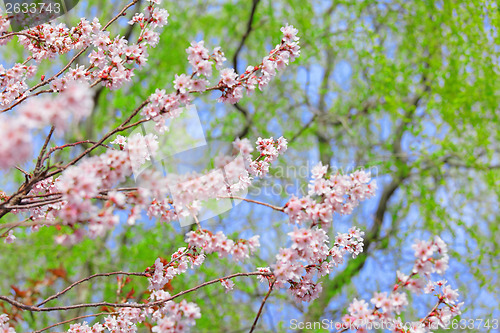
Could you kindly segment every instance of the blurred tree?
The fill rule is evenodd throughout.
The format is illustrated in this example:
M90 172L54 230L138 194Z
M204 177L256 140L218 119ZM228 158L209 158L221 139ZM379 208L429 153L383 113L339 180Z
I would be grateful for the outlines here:
M280 170L293 170L308 161L321 161L336 168L365 167L378 175L379 195L348 220L338 218L338 225L355 224L366 230L365 252L323 280L323 295L309 305L295 304L284 294L274 294L261 322L260 331L284 331L289 326L287 320L300 316L307 321L338 318L352 297L376 290L376 285L393 280L382 272L392 272L406 256L397 250L421 234L439 234L450 244L453 260L450 264L467 307L463 318L498 317L498 261L500 173L499 46L499 12L495 1L300 1L296 0L194 1L171 1L165 5L171 15L158 47L151 51L147 67L137 73L135 84L115 92L98 90L93 116L66 134L69 139L95 138L117 121L116 116L160 86L170 87L174 74L185 72L187 65L185 50L191 40L203 39L215 46L221 44L230 63L242 72L248 63L253 63L278 35L280 26L288 21L300 30L302 54L297 63L258 98L246 99L233 107L217 105L203 98L196 101L207 139L231 142L235 137L284 136L290 140L288 155ZM54 230L42 230L9 247L2 247L0 267L18 267L0 270L0 294L6 294L13 283L20 286L46 275L45 268L65 267L70 281L100 271L126 270L140 271L159 254L167 254L182 244L186 227L140 225L133 228L124 228L95 243L87 241L66 250L52 243ZM197 332L247 332L265 290L252 282L237 284L241 301L235 302L214 288L204 289L186 299L196 301L203 310ZM274 255L290 229L279 215L271 215L271 220L262 221L257 211L242 205L210 222L233 221L215 226L239 234L251 229L260 234L272 234L276 242L264 244L261 258L254 258L255 266L263 266ZM89 0L80 3L65 20L70 22L80 16L110 17L121 1L106 2ZM68 296L87 302L99 295L112 298L117 288L113 281L101 279ZM222 261L224 267L211 263L173 288L182 288L236 269L233 264ZM22 314L28 323L47 324L84 313L78 311L53 318L47 314ZM268 182L284 185L292 183L295 174L276 172ZM259 194L271 201L282 202L288 195L282 193L277 195ZM13 49L2 56L6 61L22 51ZM56 285L39 290L44 296L53 292ZM122 24L122 34L133 35L134 31ZM19 250L30 245L30 254Z

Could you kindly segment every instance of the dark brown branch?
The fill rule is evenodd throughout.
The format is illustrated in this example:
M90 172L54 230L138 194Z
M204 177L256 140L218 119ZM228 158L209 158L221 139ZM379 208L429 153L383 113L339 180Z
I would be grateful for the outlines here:
M72 165L76 163L89 153L99 146L103 144L104 141L116 133L124 130L128 127L126 125L138 114L140 110L146 106L149 102L147 99L138 106L122 124L102 137L100 140L87 149L74 159L68 163L64 166L48 174L47 177L53 176L59 173L67 168Z
M253 122L253 120L249 111L237 103L233 104L233 105L245 118L245 124L241 131L235 136L235 140L237 138L243 138L248 135L250 129Z
M288 141L288 145L290 145L297 139L313 124L317 117L317 114L314 114L312 118Z
M268 204L264 202L254 200L242 197L236 196L219 196L216 198L225 199L232 199L245 201L262 205L273 209L279 211L284 212L285 207L273 206L275 205Z
M99 302L94 303L78 304L66 306L49 307L45 308L37 306L31 306L12 299L5 296L0 296L0 299L20 309L35 312L41 312L64 311L74 309L98 307L107 306L107 307L128 308L145 308L159 305L194 291L201 288L218 282L222 279L223 280L241 276L258 276L256 275L267 276L272 275L272 273L256 272L249 272L247 273L236 273L220 278L205 282L199 285L183 291L167 299L143 304L133 303L121 303Z
M37 173L40 169L44 160L44 158L43 158L47 147L54 132L55 128L55 126L52 126L48 135L40 151L37 161L35 169L35 173Z
M36 40L36 41L40 41L40 38L36 36L28 34L29 33L21 32L11 32L0 36L0 40L15 36L22 36Z
M253 21L257 6L260 1L261 0L253 0L252 5L250 16L247 24L247 28L243 36L233 57L233 65L234 69L238 74L238 57L244 45L252 30L252 27Z

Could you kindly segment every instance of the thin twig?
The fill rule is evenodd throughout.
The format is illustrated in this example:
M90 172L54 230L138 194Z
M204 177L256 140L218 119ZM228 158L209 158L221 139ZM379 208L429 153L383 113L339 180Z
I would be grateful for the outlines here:
M421 323L425 323L426 320L436 311L439 306L439 305L443 303L443 299L440 298L437 303L432 309L425 317L420 320Z
M24 174L24 175L29 177L30 176L29 173L18 166L15 166L15 168Z
M31 218L26 218L26 219L20 222L17 222L17 225L7 226L8 230L4 232L4 233L0 235L0 238L6 237L10 231L19 225L24 223ZM1 226L0 229L4 229L5 227Z
M166 299L153 302L140 304L136 303L121 303L99 302L94 303L78 304L66 306L49 307L45 308L37 306L31 306L20 302L5 296L0 296L0 299L20 309L36 312L41 312L64 311L75 309L97 307L108 306L106 307L127 308L146 308L156 306L172 300L206 286L212 284L220 282L221 278L223 280L241 276L257 276L255 275L267 276L272 275L272 273L258 272L250 272L246 273L236 273L209 281L203 283L187 290L182 291L177 294Z
M195 212L192 211L194 210L190 210L191 213L197 225L200 230L202 229L201 226L199 219L197 217Z
M61 222L53 222L45 220L46 221L32 221L27 223L25 222L31 218L28 218L24 220L19 222L14 222L10 223L0 224L0 230L5 229L9 229L7 232L14 228L21 227L42 226L51 226L63 224L65 222L59 221Z
M273 206L275 205L267 204L267 203L254 200L242 197L236 196L219 196L216 198L225 199L232 199L245 201L262 205L273 209L279 211L284 212L285 207Z
M259 318L262 313L264 306L273 289L273 287L275 283L276 280L274 278L273 280L270 284L269 289L264 298L261 304L255 319L249 333L252 333L254 330L257 324Z
M18 205L5 205L1 208L8 210L17 209L26 209L40 207L51 204L57 203L63 201L62 195L61 191L56 193L52 193L40 195L32 195L23 197ZM103 196L111 191L123 192L132 191L136 191L138 188L119 188L115 189L110 189L102 190L98 192L104 195L97 195L92 198L95 199L108 200ZM31 198L45 198L41 200L30 201L23 203L22 200L30 199ZM0 224L0 229L6 228L5 227L10 224ZM47 223L43 222L42 225Z
M117 271L119 272L101 273L97 273L77 281L73 283L61 291L54 295L49 297L37 305L37 307L39 307L52 300L56 298L57 298L70 290L74 287L84 282L94 278L97 277L104 277L116 275L142 276L146 276L146 273L142 272L127 272Z
M15 205L6 205L2 208L8 210L19 209L26 209L40 207L50 204L58 203L59 202L63 200L62 198L54 198L56 199L45 200L37 202L31 204Z
M15 36L15 35L27 37L33 39L37 40L35 41L40 41L39 37L31 35L27 33L23 32L11 32L0 36L0 40Z

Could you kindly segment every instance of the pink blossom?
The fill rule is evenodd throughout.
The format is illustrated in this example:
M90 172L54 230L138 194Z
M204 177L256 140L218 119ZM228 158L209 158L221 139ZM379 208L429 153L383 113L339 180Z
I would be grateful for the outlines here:
M0 169L6 169L25 162L32 156L32 142L31 135L28 128L24 122L18 118L11 118L4 115L0 115L0 133L2 133L2 140L0 140Z
M233 281L228 279L220 279L221 283L224 287L226 289L225 292L228 293L228 292L233 290L234 285L235 285Z
M5 239L4 238L4 243L9 244L13 243L16 239L17 238L14 234L13 230L10 230L7 235Z
M299 31L292 26L294 25L289 25L287 24L286 26L281 28L280 30L281 30L284 36L283 39L286 42L294 42L298 40L299 38L296 36L298 32Z
M226 85L229 87L231 87L235 85L236 84L236 80L237 75L232 68L226 68L221 71L221 81Z
M180 76L176 74L175 77L174 84L174 88L182 93L186 93L191 87L191 81L190 77L185 74L181 74Z

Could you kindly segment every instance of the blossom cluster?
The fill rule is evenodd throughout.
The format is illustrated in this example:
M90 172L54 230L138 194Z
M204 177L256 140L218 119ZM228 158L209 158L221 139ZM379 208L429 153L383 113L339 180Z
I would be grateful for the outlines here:
M151 277L149 279L149 285L148 289L151 291L156 291L160 290L177 275L179 275L187 271L190 264L192 269L195 266L200 266L205 259L205 254L198 249L189 245L189 248L181 247L171 256L171 261L166 262L160 258L157 258L153 267L151 267L152 271Z
M0 65L0 106L4 106L9 104L21 95L21 92L29 88L25 80L32 77L36 74L37 67L33 65L29 65L17 63L11 68L5 69L3 65Z
M139 187L134 189L116 188L154 157L160 146L154 134L143 135L138 133L127 137L118 135L112 143L120 149L106 147L105 153L75 160L60 169L62 175L44 179L35 184L19 204L31 208L11 210L15 213L27 211L30 219L36 222L61 221L72 229L74 233L57 236L56 242L71 245L86 236L97 237L119 224L118 209L130 209L128 223L133 224L143 211L166 222L198 213L201 202L231 196L247 189L253 177L266 176L270 166L287 148L287 139L259 138L254 148L248 139L237 139L232 145L241 156L219 156L215 158L215 169L204 174L170 175L165 176L154 170L144 170L136 180ZM131 80L135 69L143 66L148 58L148 49L159 44L159 33L155 30L167 24L168 11L157 7L162 0L149 0L144 11L133 16L129 24L141 27L136 43L119 36L114 37L106 30L109 24L102 25L97 18L91 21L82 18L75 27L69 28L63 24L45 23L29 29L19 36L19 41L30 54L30 58L7 69L0 65L0 105L9 110L18 104L18 117L0 116L0 131L7 139L0 142L0 168L12 167L29 159L32 145L30 131L50 125L64 130L70 121L77 122L90 114L94 105L90 88L99 83L110 89L118 89ZM279 250L271 267L258 267L260 281L266 281L278 288L287 288L297 302L311 301L317 298L322 288L318 280L344 261L345 255L358 256L363 250L363 232L354 226L346 233L337 233L331 245L327 231L333 220L334 213L349 214L363 201L375 195L376 185L369 173L360 170L348 175L328 174L328 167L320 163L313 169L308 195L302 198L292 197L282 210L297 227L289 233L291 246ZM198 305L183 300L177 304L166 290L172 279L203 263L207 254L217 253L219 257L228 257L237 262L247 259L260 247L259 235L247 239L231 240L221 231L214 233L201 227L186 234L187 247L180 248L167 260L159 258L143 274L148 277L149 299L144 307L132 307L130 303L91 327L86 324L72 324L68 332L137 332L137 325L151 319L154 323L151 332L186 332L201 315ZM157 88L130 119L141 111L142 121L153 120L159 133L166 131L166 119L179 117L182 106L191 104L193 94L213 90L220 90L219 102L238 103L241 98L267 86L272 78L300 55L298 31L291 24L281 28L283 35L280 43L256 66L250 66L240 75L232 68L223 68L226 57L219 46L209 51L204 41L192 42L186 51L191 72L175 75L172 93ZM354 299L343 322L393 320L399 333L401 318L396 318L408 304L407 294L400 290L404 288L413 292L437 293L439 304L422 322L425 327L446 321L459 314L462 303L457 304L458 293L443 280L425 283L432 273L442 274L448 267L447 245L437 237L430 241L419 241L414 246L416 260L411 275L397 272L397 283L392 292L375 293L371 301L373 310L366 301ZM89 49L88 64L71 66L73 60L60 72L48 80L42 75L40 84L29 89L26 80L36 75L38 67L26 64L32 60L39 62L73 51L83 52ZM7 324L7 315L0 315L0 332L15 332ZM234 289L234 281L221 277L220 282L227 293ZM0 17L0 37L6 33L9 21ZM219 74L216 85L209 87L214 65ZM16 239L11 229L4 242L10 243ZM59 93L54 97L33 97L43 93ZM50 89L41 92L35 89L50 83ZM9 39L0 39L0 45ZM255 149L258 156L251 157Z
M165 302L156 310L149 308L146 311L151 315L152 319L156 322L156 326L152 327L152 332L157 333L183 333L189 331L189 327L195 325L195 321L201 317L200 308L194 303L183 300L179 303L170 300ZM151 301L160 301L169 299L171 297L169 293L162 290L151 292Z
M110 332L133 333L138 332L138 324L148 321L152 332L165 333L183 333L189 331L189 327L195 325L195 320L201 317L200 309L196 304L183 300L179 303L172 302L170 294L162 288L176 275L186 271L190 263L191 267L201 265L205 257L203 253L192 247L180 248L172 254L171 261L164 265L165 260L160 258L156 260L154 266L146 269L150 284L148 302L155 304L147 307L119 307L115 313L111 313L105 317L102 323L98 322L91 326L84 322L71 325L67 333L91 333ZM0 318L0 332L15 333L15 329L8 326L8 316L4 313Z
M59 217L67 224L73 225L78 222L89 221L89 230L90 236L95 237L116 226L119 221L118 216L113 213L113 205L106 205L101 209L92 203L92 199L98 196L102 191L110 189L117 184L123 181L132 174L133 168L143 164L155 154L158 147L157 137L151 133L144 136L137 132L126 141L124 150L109 149L104 153L84 160L79 165L69 167L56 181L57 188L62 194L63 201L60 209L55 211L55 217ZM113 191L108 194L109 202L119 207L124 205L127 199L124 194ZM140 191L136 197L129 196L128 200L132 203L140 204L146 194ZM136 214L131 214L129 223L136 218Z
M406 332L419 333L428 332L448 322L454 317L460 314L460 308L464 303L457 304L458 292L450 287L445 280L435 281L430 280L431 273L443 274L447 268L440 261L448 261L447 246L437 235L434 239L427 241L417 241L413 246L416 258L414 266L410 275L406 275L398 271L396 284L391 292L375 292L370 302L373 308L364 300L354 299L348 308L348 313L342 319L344 327L356 327L358 331L365 332L367 323L390 322L393 332ZM408 304L407 294L401 290L403 287L413 293L435 293L438 298L438 303L431 313L413 326L407 331L408 327L404 327L401 318L397 317ZM426 285L424 278L429 279ZM444 307L438 306L445 303Z
M48 125L51 125L63 130L67 128L70 122L77 123L81 120L90 115L94 105L93 100L93 93L86 83L71 82L66 87L66 89L54 97L52 96L45 96L28 100L19 107L19 115L22 122L26 124L30 128L42 128Z
M297 37L298 30L292 26L287 24L286 26L281 28L283 35L281 43L275 46L259 65L253 66L248 66L243 74L239 75L232 69L225 69L221 71L221 77L218 87L222 94L218 100L222 102L228 102L232 104L236 103L242 98L245 91L249 95L254 92L257 86L261 90L268 85L271 79L275 76L277 72L285 68L289 63L294 61L300 54L299 37Z
M60 54L64 54L75 49L77 50L90 45L92 41L100 31L101 25L97 18L90 22L83 17L78 24L74 27L69 28L63 23L56 24L52 23L44 23L24 31L25 35L19 36L19 42L27 50L31 53L33 59L38 62L44 59L52 59Z
M91 81L98 80L105 86L113 90L120 88L125 82L130 82L136 65L140 68L145 64L148 58L148 46L156 47L159 39L159 33L153 30L162 27L167 23L168 13L165 9L157 8L154 1L150 1L141 17L143 21L136 21L132 20L130 24L138 24L141 28L137 43L129 44L129 41L123 37L110 38L110 33L101 29L98 21L94 20L92 26L88 25L85 31L89 31L90 36L81 40L92 44L94 48L89 55L89 60L90 64L87 69L83 66L77 66L71 69L63 76L53 81L51 85L51 89L58 90L64 88L66 82L73 80L80 80Z
M80 65L68 68L65 74L45 80L45 76L41 77L42 85L50 82L50 90L40 92L68 91L55 98L33 98L32 89L28 89L25 79L36 75L37 67L32 65L16 64L7 70L0 66L0 103L4 105L15 104L30 98L28 102L21 104L20 111L21 119L13 117L2 119L1 123L5 123L3 130L11 140L0 145L0 168L8 168L26 161L31 155L30 129L51 125L64 129L70 119L76 122L88 115L94 106L90 90L72 82L84 82L93 86L99 82L112 89L117 89L124 83L130 81L133 75L134 65L142 66L147 61L147 46L156 47L160 35L153 30L167 23L168 11L155 7L161 2L151 0L143 13L136 14L129 23L139 25L141 30L136 44L129 44L128 39L118 36L113 39L97 19L90 22L83 18L76 27L69 28L62 24L45 23L26 30L19 38L20 42L31 54L31 58L38 61L74 50L91 48L88 66ZM210 54L203 41L193 42L187 50L188 60L193 67L193 73L189 76L185 74L177 75L174 81L176 92L168 94L161 88L151 95L142 111L142 115L155 121L160 132L166 130L165 118L175 118L180 114L182 105L188 105L191 99L189 93L206 91L208 82L204 79L194 79L195 75L209 78L212 73L212 62L221 70L222 79L215 88L223 92L222 101L232 100L225 97L236 94L244 86L249 90L253 90L251 82L256 79L260 88L266 85L275 72L299 55L297 30L288 25L282 29L284 35L281 44L271 51L261 64L238 77L231 68L222 69L222 65L225 60L224 54L218 46ZM274 158L272 154L253 162L250 169L253 175L261 175L265 173L269 163ZM278 139L278 149L282 149L286 142ZM261 76L254 76L259 70L263 71Z
M225 292L228 293L228 292L233 290L235 283L232 281L228 279L221 279L220 281L222 286L225 288Z
M0 332L5 333L15 333L15 332L14 328L13 328L8 325L8 321L9 319L7 315L8 314L1 314L0 317Z
M313 221L314 225L319 224L323 227L329 227L332 221L333 213L337 213L345 215L351 214L354 208L361 202L373 196L377 187L375 180L370 181L370 174L362 170L358 170L351 174L342 175L338 173L333 175L328 176L327 173L328 166L323 166L321 162L312 169L312 179L310 182L308 195L302 198L292 197L285 206L285 212L290 216L290 221L298 224L302 224L308 221Z
M183 174L168 174L166 178L172 197L176 216L185 217L197 213L201 207L201 203L207 200L222 197L234 195L247 188L251 184L251 179L246 169L243 158L240 156L233 157L228 155L220 155L216 157L215 168L203 173L194 172Z
M36 203L37 197L39 195L43 195L49 198L55 197L59 196L59 191L54 181L54 177L49 177L35 184L28 194L31 197L23 200L23 202ZM44 205L31 208L29 212L30 214L30 219L37 222L48 221L54 221L54 216L52 210L60 208L60 204L56 203L52 204ZM31 227L34 231L39 230L39 225ZM14 213L18 213L17 209Z
M110 332L137 333L137 328L136 324L143 322L145 320L146 316L143 310L135 308L125 307L119 309L117 315L107 315L103 324L99 323L99 322L90 327L85 323L81 324L79 323L70 325L70 327L67 333L98 333L107 331Z
M326 232L331 223L334 212L350 214L353 208L361 202L373 195L376 186L374 181L370 182L370 174L360 170L348 175L337 174L329 177L326 176L328 166L324 166L320 163L312 169L312 179L309 185L309 192L307 196L300 199L293 196L284 207L284 212L288 214L292 223L303 224L307 221L312 221L311 225L306 228L296 228L288 234L293 244L289 247L280 249L272 268L276 287L283 288L289 283L289 291L297 302L306 301L311 301L318 297L322 289L321 284L316 282L316 278L329 274L332 268L342 263L345 254L350 253L354 259L363 249L363 238L364 232L355 227L350 228L348 233L337 233L333 246L329 245L330 241ZM259 138L257 148L264 160L268 156L275 156L280 149L279 143ZM244 143L238 141L238 146L242 149L249 150Z
M279 155L283 154L287 149L287 140L283 137L281 137L276 140L272 138L264 139L259 137L256 143L257 145L257 150L260 154L258 158L252 161L249 157L247 157L248 167L249 172L253 175L258 176L262 176L268 173L270 164L277 159ZM248 151L248 148L242 148L247 151Z
M27 161L32 155L33 140L31 136L31 131L35 129L39 129L49 125L62 129L66 128L70 120L77 122L89 115L92 110L93 106L92 92L87 85L75 83L68 86L68 89L54 97L45 97L29 100L20 107L19 112L19 116L15 117L0 114L0 131L6 140L0 140L0 169L6 169Z
M221 231L214 234L208 230L204 229L187 232L185 241L190 245L202 249L206 254L217 253L221 257L225 257L231 255L232 259L236 261L242 261L247 258L257 250L255 249L260 248L259 235L253 236L247 240L242 239L235 241L230 239Z
M0 9L0 37L1 37L7 33L10 27L10 23L7 15L4 16L3 11L4 10ZM4 45L9 42L9 39L7 38L3 38L5 39L0 39L0 45Z
M337 233L333 246L329 247L329 238L324 229L315 227L296 229L288 234L292 241L292 245L288 248L282 248L276 256L276 263L272 266L274 275L276 279L275 286L282 288L289 282L289 292L294 298L298 302L304 301L308 302L313 300L318 297L322 289L321 284L315 281L315 277L321 277L330 273L331 269L343 263L344 254L351 253L353 258L362 251L364 233L355 227L350 228L348 233Z
M167 24L168 13L165 9L157 8L161 1L150 1L144 12L140 14L141 20L131 20L131 24L138 23L141 29L137 43L129 44L129 40L119 36L112 38L106 29L107 25L103 27L96 17L91 23L83 17L75 27L69 28L63 23L45 23L26 30L19 37L19 42L31 55L29 59L39 62L45 59L51 59L58 55L74 50L85 51L88 47L93 48L88 57L89 66L79 65L69 67L65 74L59 77L55 76L45 81L45 76L40 77L43 83L51 82L49 92L64 90L72 81L84 81L93 85L98 82L111 89L117 89L130 80L133 75L134 65L141 67L146 63L148 55L148 46L155 47L159 39L159 33L154 30ZM5 106L19 99L28 97L31 92L26 83L26 79L35 75L37 71L37 66L17 63L12 68L7 70L0 66L0 105ZM3 26L2 21L0 25L0 34ZM44 112L39 112L41 118Z
M406 288L415 293L421 292L425 285L426 278L429 278L432 273L436 273L442 275L448 268L449 257L446 243L441 238L437 236L433 239L428 241L422 240L415 242L412 246L416 260L414 266L410 275L406 275L398 270L397 275L397 279L398 285L401 284Z
M133 225L143 210L147 210L149 217L157 217L165 223L196 213L201 201L235 194L249 187L251 180L244 158L250 159L250 155L235 157L222 155L217 157L215 164L216 168L206 174L188 174L179 176L171 174L164 176L154 169L147 169L140 173L136 181L139 187L129 192L116 191L112 188L124 182L145 163L157 154L159 148L157 136L151 133L144 135L137 133L127 138L119 135L111 143L117 145L119 149L108 148L103 154L84 159L76 165L70 166L57 178L48 178L37 183L28 194L30 198L22 200L23 204L39 204L41 196L53 201L24 210L18 209L14 213L28 211L31 221L52 222L59 220L72 227L74 233L57 235L56 241L61 244L74 244L87 235L93 238L103 235L106 231L115 227L119 222L119 217L115 214L115 210L130 207L128 223ZM280 137L281 147L270 153L261 153L257 159L263 159L263 163L270 163L280 153L286 149L285 140ZM102 205L96 204L95 199L106 200ZM8 242L15 239L15 235L9 235ZM263 140L275 142L271 139L258 139L257 144ZM254 149L243 148L243 153ZM87 225L86 229L78 226L80 224Z
M11 118L0 114L0 132L4 138L4 140L0 140L0 169L6 169L28 160L32 155L32 141L29 129L23 122L16 118Z
M37 185L27 195L31 198L22 199L22 204L33 205L28 210L32 221L53 221L58 217L73 228L73 235L62 235L57 238L59 243L69 244L79 241L87 232L81 228L75 228L76 223L86 221L89 228L88 234L93 237L98 236L118 223L118 217L112 213L114 208L123 208L126 203L132 206L128 221L131 225L138 218L142 209L147 208L149 215L159 217L165 222L196 213L200 201L223 196L230 196L248 188L252 176L263 176L268 172L270 163L286 150L287 141L283 138L259 139L257 143L260 154L254 161L250 155L254 147L249 149L247 139L239 140L234 147L240 146L243 158L220 157L216 162L218 168L205 175L193 174L165 179L152 171L144 172L141 177L149 186L142 185L136 192L125 194L112 190L112 186L122 181L145 162L156 148L154 139L144 145L140 137L126 139L119 135L113 143L119 144L121 151L110 149L104 154L85 159L77 165L67 167L59 178L43 180L39 183L50 182L57 191L44 189ZM96 18L90 22L85 19L71 29L62 24L47 23L28 29L19 37L21 42L37 62L74 50L90 48L90 65L67 66L67 72L63 75L58 74L47 80L42 76L42 83L33 88L50 83L50 90L38 92L61 92L55 97L33 97L23 80L36 73L36 67L19 64L8 70L3 70L2 84L8 88L0 95L9 103L20 104L18 117L6 117L6 121L0 122L0 127L9 139L0 143L0 168L8 168L28 160L32 153L31 130L49 125L65 130L69 121L78 121L91 113L93 100L88 84L92 86L99 82L110 88L117 88L132 77L133 64L140 66L146 61L148 45L154 47L158 42L158 33L152 30L167 23L168 11L156 7L162 0L150 0L144 12L135 15L128 23L140 25L141 29L136 45L121 37L111 38L109 34ZM155 120L159 132L166 130L165 119L177 117L182 111L181 106L190 104L190 93L204 91L208 83L205 79L211 76L213 63L223 76L215 88L225 92L240 86L250 77L235 77L235 83L226 75L232 70L221 68L226 59L219 46L210 53L202 41L192 43L187 50L189 63L193 66L193 73L189 76L185 74L177 75L174 81L174 93L167 94L165 90L157 89L141 108L145 120ZM253 76L262 88L274 74L273 67L280 69L299 54L297 30L290 26L282 28L284 35L282 41L261 64L252 70L252 75L263 69L260 77ZM169 187L175 200L166 197L159 188ZM101 208L92 203L95 198L107 200ZM16 237L10 233L7 241L12 242ZM47 198L47 204L43 205L43 198ZM13 213L24 209L13 209ZM206 78L193 79L197 76Z
M190 100L189 94L179 92L167 94L165 89L157 89L148 99L149 103L143 108L141 114L146 119L152 119L156 124L155 128L159 133L163 133L169 129L166 125L166 120L176 118L182 113L181 103L188 104Z
M195 320L201 317L200 310L196 304L182 300L179 304L172 301L167 301L156 307L156 309L149 308L143 309L128 307L120 308L117 315L109 315L104 319L104 323L96 323L91 327L84 323L72 324L66 333L95 333L106 332L134 333L138 332L137 324L144 322L148 319L150 319L157 324L151 328L152 332L165 333L181 333L188 332L188 327L195 324ZM161 301L170 298L169 293L162 290L151 293L150 298L151 301Z
M438 296L439 302L447 305L433 310L423 323L427 328L436 328L440 326L444 326L448 323L455 317L461 314L461 309L464 303L463 302L457 303L459 295L458 290L451 287L446 280L441 280L434 282L430 280L425 289L425 293L433 293Z
M40 196L50 199L60 199L46 204L27 209L31 220L42 222L52 222L58 219L74 228L74 233L70 235L61 235L56 238L57 243L72 244L79 241L87 234L85 230L75 226L79 222L88 224L88 236L97 237L118 224L119 218L114 212L114 207L122 208L128 201L130 204L137 203L139 208L149 193L146 188L133 195L126 196L121 192L113 191L112 187L123 181L132 174L133 167L144 163L153 156L158 148L158 144L156 136L152 134L143 135L138 133L123 141L122 150L108 149L103 154L84 159L80 164L68 167L57 179L51 177L36 183L29 193L30 199L24 199L22 203L39 203ZM106 202L101 208L93 203L93 199L102 195L107 193ZM133 220L140 212L136 209L129 219ZM24 211L20 209L13 212L18 213Z

